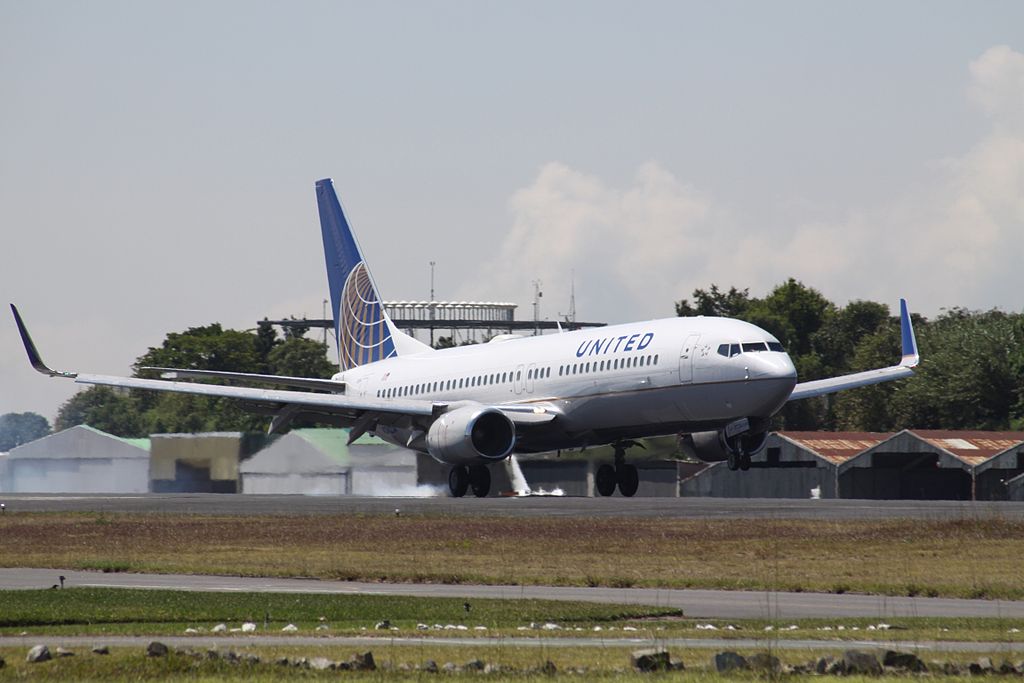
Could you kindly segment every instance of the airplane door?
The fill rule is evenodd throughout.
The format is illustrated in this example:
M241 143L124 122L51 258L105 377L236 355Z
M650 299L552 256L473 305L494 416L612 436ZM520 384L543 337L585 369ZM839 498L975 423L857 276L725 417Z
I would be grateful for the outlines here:
M526 376L526 393L532 393L534 389L534 380L536 376L537 371L536 364L530 364L527 371Z
M679 364L679 378L681 384L693 383L693 357L696 351L697 343L700 337L700 334L690 334L685 340L681 352Z
M521 365L516 368L513 380L514 391L517 395L523 393L526 385L525 370L523 365Z

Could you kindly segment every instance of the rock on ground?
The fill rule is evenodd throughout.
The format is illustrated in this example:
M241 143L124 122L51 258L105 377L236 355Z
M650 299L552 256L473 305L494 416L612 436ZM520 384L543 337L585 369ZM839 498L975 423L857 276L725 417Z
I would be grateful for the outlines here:
M354 670L365 671L373 671L377 669L373 655L371 651L365 651L367 652L354 654L350 661L350 668Z
M335 662L329 659L322 657L317 657L309 660L309 668L315 670L327 670L336 668Z
M922 673L927 671L927 667L923 661L914 654L888 650L883 654L883 665L885 666L916 673Z
M881 675L882 671L882 667L877 658L871 654L856 650L847 650L843 656L843 662L845 666L845 673L849 674L872 675Z
M100 645L92 648L91 651L93 654L102 655L109 655L109 650L108 646L104 645Z
M631 653L630 662L632 667L636 670L641 672L666 671L670 669L671 665L671 659L668 651L663 649L646 649L635 651Z
M162 657L168 655L168 647L164 644L158 641L153 641L147 646L146 653L148 657Z
M52 656L48 647L45 645L40 644L33 647L29 650L26 658L26 662L33 663L48 661L52 659Z
M776 673L782 671L782 664L778 657L765 653L757 653L747 658L747 662L751 670L759 672L763 672Z
M70 657L76 655L73 651L66 649L62 647L58 647L54 649L54 654L58 657Z
M742 656L735 652L729 651L726 651L715 654L713 658L713 665L716 671L720 673L738 670L746 670L750 668L746 659Z

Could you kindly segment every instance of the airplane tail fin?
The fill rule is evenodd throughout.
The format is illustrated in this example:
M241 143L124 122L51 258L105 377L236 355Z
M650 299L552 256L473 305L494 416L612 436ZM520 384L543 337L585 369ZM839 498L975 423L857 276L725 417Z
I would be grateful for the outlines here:
M331 179L323 179L316 182L316 192L323 239L338 354L339 367L342 371L404 353L415 353L430 350L430 347L399 331L386 314L383 303L339 202Z

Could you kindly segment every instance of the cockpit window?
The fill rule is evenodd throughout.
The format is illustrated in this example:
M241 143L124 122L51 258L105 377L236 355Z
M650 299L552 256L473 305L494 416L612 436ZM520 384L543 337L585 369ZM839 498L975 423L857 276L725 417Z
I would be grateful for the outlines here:
M782 344L778 342L768 342L768 346L770 351L781 352L785 351Z
M768 349L766 342L751 342L749 343L743 343L742 348L743 352L754 352L767 351Z

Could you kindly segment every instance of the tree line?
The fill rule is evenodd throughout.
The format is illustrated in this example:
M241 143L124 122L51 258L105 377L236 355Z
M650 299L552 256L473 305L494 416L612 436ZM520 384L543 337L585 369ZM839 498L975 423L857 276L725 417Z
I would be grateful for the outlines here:
M980 311L952 308L929 320L916 314L912 316L922 361L912 378L789 403L776 419L775 429L819 430L890 431L906 428L966 430L1024 430L1024 315L996 310ZM819 292L791 278L760 298L750 296L749 289L721 291L716 285L694 291L691 298L676 302L677 315L713 315L739 318L760 326L777 337L792 357L801 382L896 364L901 346L899 321L883 303L856 300L839 307Z
M1023 314L953 308L930 320L913 315L922 361L913 378L789 403L775 419L774 429L808 430L892 431L904 428L976 430L1024 430L1024 318ZM722 316L743 319L768 330L782 342L795 364L801 382L895 364L900 352L899 321L884 303L859 300L840 307L796 279L789 279L760 298L733 286L724 291L715 284L675 303L677 316ZM327 378L337 370L327 359L325 344L304 338L308 328L287 326L283 337L266 321L249 331L225 329L217 323L168 334L160 347L148 349L133 365L133 377L158 377L144 367L166 367ZM75 395L60 407L54 427L57 431L82 423L122 437L138 437L156 433L265 430L270 419L243 411L235 401L211 397L144 391L132 392L94 386ZM33 413L0 415L0 452L49 433L48 421ZM438 347L454 345L453 339L441 338Z
M272 325L262 321L253 332L225 329L217 323L168 334L160 347L150 349L135 361L132 377L159 378L159 372L143 369L149 367L193 369L321 378L330 378L338 369L327 360L325 344L304 338L307 328L285 326L285 337L280 337ZM237 401L221 398L164 392L132 391L96 386L77 393L60 407L54 426L57 431L83 423L121 437L142 437L157 433L189 433L213 431L266 431L270 418L242 411ZM308 426L297 420L292 426Z

